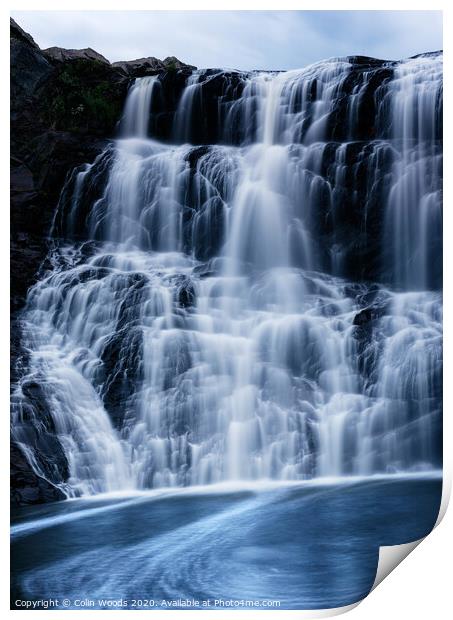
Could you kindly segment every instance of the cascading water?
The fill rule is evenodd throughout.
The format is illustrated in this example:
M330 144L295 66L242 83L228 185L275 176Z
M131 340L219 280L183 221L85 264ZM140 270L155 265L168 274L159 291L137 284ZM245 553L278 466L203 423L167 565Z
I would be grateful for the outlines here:
M227 480L288 479L434 468L439 465L441 342L440 247L440 161L441 55L433 55L397 64L372 61L355 73L353 60L331 60L297 72L235 74L200 70L189 77L174 115L171 145L148 138L154 96L163 97L160 77L138 79L131 88L121 125L121 137L91 164L74 171L63 192L54 226L50 268L30 291L23 323L29 364L14 393L14 434L37 472L73 494L121 489L203 484ZM69 478L64 483L37 458L40 428L54 429L68 462ZM190 145L204 109L205 119L216 118L220 145ZM214 115L209 112L206 98L219 75L223 85ZM39 386L40 407L30 398L31 386Z
M441 109L442 88L441 90L442 64L440 60L429 58L417 58L397 66L389 94L391 110L392 133L400 155L395 161L392 173L394 181L390 192L387 222L393 262L395 266L394 284L406 290L422 290L432 287L432 263L438 258L439 248L431 242L441 236L441 189L442 158L441 135L442 128Z
M131 88L126 103L122 128L122 132L125 137L135 137L146 138L148 134L149 118L149 113L154 89L158 87L158 81L156 76L149 76L136 80Z

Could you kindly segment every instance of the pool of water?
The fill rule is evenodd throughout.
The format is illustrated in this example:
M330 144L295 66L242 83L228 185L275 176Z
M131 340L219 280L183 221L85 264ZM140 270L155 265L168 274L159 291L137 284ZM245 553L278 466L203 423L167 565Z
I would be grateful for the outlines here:
M18 600L58 599L60 608L64 598L68 609L101 608L112 605L128 608L191 608L218 609L251 607L257 608L304 609L331 608L354 603L367 595L374 581L378 560L379 546L401 544L416 540L428 534L436 521L440 504L442 481L439 474L320 481L294 484L234 488L225 486L165 491L135 495L74 500L19 510L12 517L12 609L22 608Z

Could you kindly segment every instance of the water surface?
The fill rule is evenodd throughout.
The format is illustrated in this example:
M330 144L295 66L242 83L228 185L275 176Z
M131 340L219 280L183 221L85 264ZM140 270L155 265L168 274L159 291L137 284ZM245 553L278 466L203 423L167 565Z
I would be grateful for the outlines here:
M15 515L12 530L12 608L16 599L68 598L76 609L74 601L87 598L95 602L95 608L102 608L101 599L123 599L131 609L135 599L150 600L155 608L164 608L167 600L185 607L181 600L211 601L210 609L223 608L217 601L232 601L231 606L241 608L241 601L278 601L280 609L305 609L328 608L352 604L367 595L375 579L379 546L400 544L416 540L428 534L436 521L441 498L441 478L433 474L314 482L233 489L228 487L148 493L132 496L73 500L31 509L22 509Z

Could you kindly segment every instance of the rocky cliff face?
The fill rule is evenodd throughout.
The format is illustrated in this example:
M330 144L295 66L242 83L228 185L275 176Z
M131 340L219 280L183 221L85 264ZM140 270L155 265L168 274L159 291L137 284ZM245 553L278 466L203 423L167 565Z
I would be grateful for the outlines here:
M32 282L45 250L45 241L58 198L67 173L76 165L92 161L105 145L106 140L113 138L131 78L184 68L191 69L175 58L168 58L163 61L153 58L149 58L111 64L93 49L69 50L54 47L42 51L30 36L11 19L10 34L11 60L11 124L12 274L12 302L14 311L23 305L26 291Z
M30 35L11 19L10 25L11 81L11 294L12 376L13 382L26 356L20 345L21 337L20 311L24 306L27 290L35 281L47 253L49 231L59 196L67 174L76 166L86 162L92 162L114 135L131 80L137 77L159 73L173 75L178 69L192 69L174 57L163 60L148 58L112 64L93 49L69 50L53 47L42 51ZM58 499L63 496L53 485L35 476L17 445L12 446L12 499L15 504L37 503ZM49 466L64 472L67 468L64 455L58 447L52 428L48 424L42 436L44 454L49 455ZM39 394L34 394L35 401L39 402Z

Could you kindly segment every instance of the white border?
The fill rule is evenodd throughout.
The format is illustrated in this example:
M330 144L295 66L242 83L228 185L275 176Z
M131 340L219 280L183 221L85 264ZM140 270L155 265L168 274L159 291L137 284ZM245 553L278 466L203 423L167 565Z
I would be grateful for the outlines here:
M361 604L324 612L278 611L215 612L214 619L252 620L266 617L291 618L326 617L349 611L351 620L391 618L443 618L447 610L451 611L450 582L452 563L453 515L450 509L441 525L429 535L429 543L423 543L413 553L410 562L404 562L404 568L397 568L397 574L365 599ZM445 88L445 109L444 122L446 142L444 170L451 170L449 150L451 126L448 110L450 99L450 73L449 42L452 38L450 27L451 10L447 2L393 1L369 2L365 0L344 2L340 7L338 2L321 0L303 2L283 0L277 2L270 0L253 1L241 0L217 1L215 8L211 2L194 0L190 2L167 0L164 6L159 2L130 0L126 3L104 0L68 0L63 4L57 0L23 1L17 0L2 8L0 26L3 48L0 56L2 83L7 91L9 68L9 49L8 45L9 15L10 10L189 10L286 10L444 10ZM9 379L7 369L9 354L9 263L8 215L9 195L9 159L7 149L9 142L9 97L1 97L0 121L3 129L0 175L2 186L0 245L3 284L0 323L0 344L2 348L2 371L0 375L0 388L4 397L3 418L4 427L1 432L0 467L3 482L2 541L5 546L0 589L0 605L7 614L22 614L31 612L9 611L9 564L6 560L9 556L9 522L6 504L9 500L8 484L9 458ZM451 394L447 378L452 377L450 355L452 345L450 311L452 250L453 244L444 234L445 345L444 375L447 379L444 398L444 492L441 513L445 513L451 486L452 458L448 443L451 427ZM450 174L445 176L444 221L445 230L450 231L451 211L450 203L451 187ZM168 612L163 615L164 620L200 620L198 611ZM71 611L88 620L96 611ZM53 610L48 617L58 620L61 612ZM149 612L152 618L162 618L157 612ZM41 617L45 620L48 612L41 611Z

